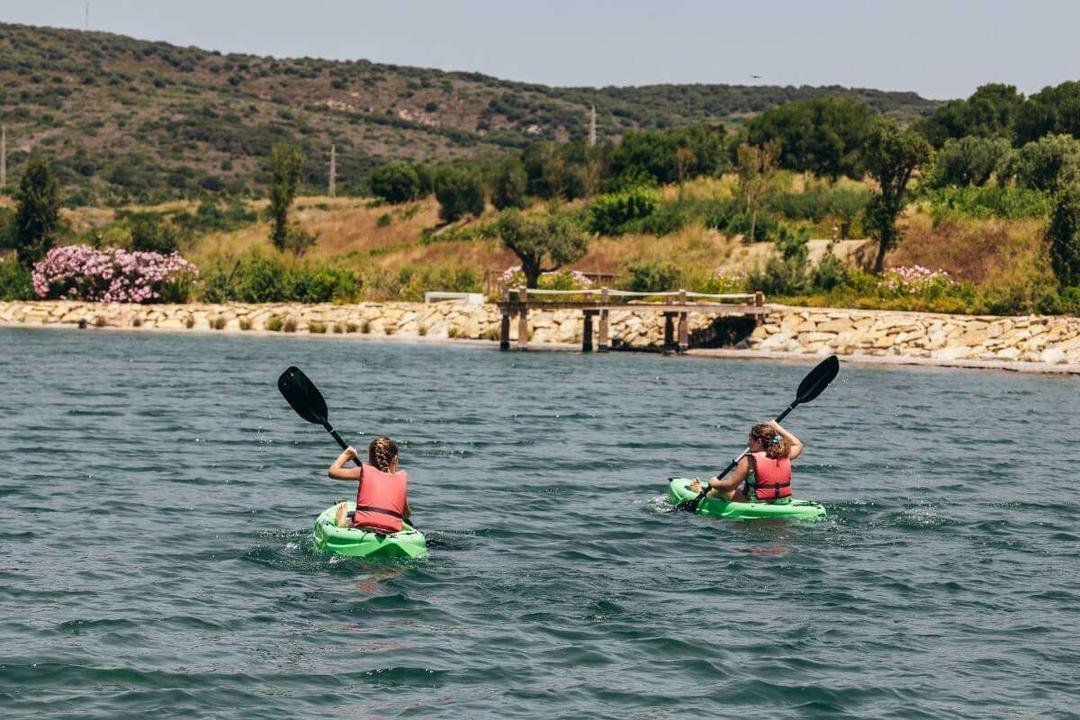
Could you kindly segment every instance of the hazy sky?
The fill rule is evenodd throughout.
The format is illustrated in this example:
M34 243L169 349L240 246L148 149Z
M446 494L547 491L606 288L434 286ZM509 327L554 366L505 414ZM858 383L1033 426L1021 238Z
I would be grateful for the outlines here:
M90 0L89 28L210 49L268 55L358 59L455 70L478 71L503 78L557 85L635 85L655 83L826 84L915 91L932 98L965 97L985 82L1007 82L1030 94L1047 85L1080 78L1080 2L1064 0L909 0L902 2L843 0L758 0L731 2L700 0L560 0L520 2L513 0L172 0ZM82 28L85 0L0 0L0 21Z

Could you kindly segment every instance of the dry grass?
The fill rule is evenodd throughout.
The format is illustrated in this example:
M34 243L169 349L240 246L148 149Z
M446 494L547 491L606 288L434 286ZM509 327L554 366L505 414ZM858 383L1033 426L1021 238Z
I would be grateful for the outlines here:
M934 227L928 216L908 216L903 237L897 248L887 255L886 265L892 267L918 265L947 271L956 279L982 284L1010 284L1022 278L1038 276L1048 272L1046 250L1042 239L1046 222L1038 220L945 220Z

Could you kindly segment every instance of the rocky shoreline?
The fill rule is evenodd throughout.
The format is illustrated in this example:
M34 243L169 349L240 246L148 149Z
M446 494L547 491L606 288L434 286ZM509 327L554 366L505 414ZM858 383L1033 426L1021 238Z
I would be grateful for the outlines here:
M762 322L746 327L736 349L691 349L692 354L733 356L784 357L814 356L832 353L872 362L999 368L1015 370L1080 373L1080 318L1067 316L966 316L925 313L768 305ZM450 302L428 303L367 303L347 305L251 304L126 305L60 301L0 302L0 327L75 327L136 330L197 331L346 335L406 339L497 341L501 316L497 305ZM664 341L663 317L658 313L630 307L611 311L612 347L627 349L660 349ZM533 348L580 347L583 325L580 310L543 311L529 313L529 345ZM691 312L688 317L692 340L715 337L718 325L712 316ZM516 341L517 323L512 322L510 335Z

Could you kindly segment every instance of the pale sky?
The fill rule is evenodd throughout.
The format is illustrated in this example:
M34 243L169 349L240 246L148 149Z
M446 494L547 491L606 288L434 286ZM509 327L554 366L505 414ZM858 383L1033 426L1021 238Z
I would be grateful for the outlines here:
M547 0L427 0L90 0L89 28L201 48L266 55L358 59L452 70L477 71L502 78L554 85L637 85L659 83L707 83L845 86L914 91L931 98L967 97L979 84L1008 82L1029 95L1047 85L1080 78L1080 2L1056 0L908 0L904 2L845 0L711 0ZM83 27L85 0L0 0L0 21L74 28Z

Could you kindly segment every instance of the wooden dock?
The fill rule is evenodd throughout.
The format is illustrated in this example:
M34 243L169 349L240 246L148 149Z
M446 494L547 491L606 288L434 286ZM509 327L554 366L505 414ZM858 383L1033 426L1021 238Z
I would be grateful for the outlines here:
M583 311L582 352L594 351L593 319L598 317L599 323L596 351L606 352L610 349L609 314L612 310L645 310L662 313L665 319L664 351L685 352L689 347L688 315L691 311L719 316L751 317L758 321L765 313L763 293L713 294L696 293L683 290L668 292L634 292L602 288L598 290L547 290L515 288L505 290L499 306L501 311L500 350L511 350L510 328L513 316L518 318L517 350L527 350L529 311L573 309Z

